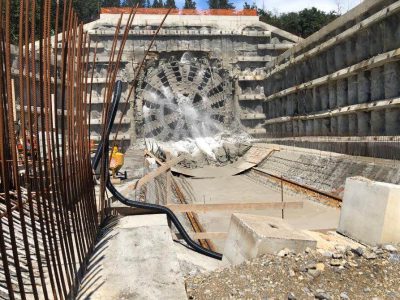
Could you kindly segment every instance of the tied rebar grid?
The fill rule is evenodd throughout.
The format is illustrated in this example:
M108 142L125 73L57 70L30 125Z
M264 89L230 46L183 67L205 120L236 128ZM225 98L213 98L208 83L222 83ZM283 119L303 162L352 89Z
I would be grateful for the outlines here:
M90 147L90 119L93 79L96 65L97 43L92 54L90 39L72 8L73 0L58 1L50 0L20 0L19 5L17 45L11 45L10 29L16 6L11 0L1 0L0 5L0 141L0 299L63 299L75 297L93 247L100 223L105 219L106 195L106 156L102 157L99 204L96 199ZM130 10L124 31L122 27L123 13L119 19L107 68L107 83L104 95L103 125L108 118L112 96L124 49L138 5ZM108 147L103 142L102 151L108 153ZM160 25L161 27L170 11L169 9ZM12 68L16 61L19 69ZM149 47L153 43L158 29Z
M0 200L0 299L59 299L72 298L76 291L89 254L92 250L99 224L90 156L90 143L88 131L88 95L89 89L87 80L90 71L88 67L90 41L72 8L72 1L57 2L49 0L40 1L20 0L19 5L17 48L11 45L12 0L0 1ZM18 65L17 69L11 69L13 65Z

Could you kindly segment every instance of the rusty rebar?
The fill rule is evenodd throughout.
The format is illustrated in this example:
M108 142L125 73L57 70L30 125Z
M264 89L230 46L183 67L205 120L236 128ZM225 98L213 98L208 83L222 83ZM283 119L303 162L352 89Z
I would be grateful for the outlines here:
M72 9L72 0L65 0L63 7L51 0L37 1L23 0L19 2L18 45L12 54L10 31L11 13L11 0L0 1L0 141L0 227L0 272L4 277L0 286L6 288L10 299L25 299L32 294L35 299L59 299L74 298L79 284L79 271L84 270L93 247L98 228L96 203L90 158L87 95L93 87L88 85L90 40ZM17 74L10 72L13 59L18 61ZM59 52L59 32L61 39L61 48ZM35 19L39 11L40 19ZM13 81L17 83L14 91Z

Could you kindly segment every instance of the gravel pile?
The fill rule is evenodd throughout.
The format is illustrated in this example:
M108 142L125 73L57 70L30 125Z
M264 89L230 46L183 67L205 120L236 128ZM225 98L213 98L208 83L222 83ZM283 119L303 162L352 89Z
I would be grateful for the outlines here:
M354 248L339 246L333 251L307 249L305 253L296 254L287 249L281 251L276 255L268 255L246 262L241 265L201 275L190 277L186 280L187 295L189 299L376 299L400 299L400 254L396 247L389 245L382 248Z

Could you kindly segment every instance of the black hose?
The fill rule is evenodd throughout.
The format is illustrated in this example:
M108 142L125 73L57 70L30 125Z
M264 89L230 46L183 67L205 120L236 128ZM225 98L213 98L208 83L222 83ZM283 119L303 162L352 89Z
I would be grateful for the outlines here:
M105 165L104 172L106 172L106 186L113 196L122 203L128 206L143 209L150 210L155 213L162 214L166 214L186 242L194 251L213 258L221 260L222 258L222 254L212 251L201 246L192 240L175 214L168 208L164 206L131 200L127 199L121 194L117 190L109 179L108 172L108 157L109 137L115 118L122 91L122 85L121 81L117 81L113 98L113 101L108 119L106 123L106 132L98 147L94 158L92 162L92 168L96 170L102 156L105 154L105 160L104 158ZM102 153L104 148L107 153Z
M119 79L116 83L114 91L113 98L111 105L110 112L108 119L106 121L106 127L105 140L107 141L109 140L109 136L111 132L118 108L121 97L122 91L122 83ZM92 167L95 171L97 169L98 165L103 154L102 151L104 149L109 149L103 145L104 143L103 139L101 139L94 157L92 161Z

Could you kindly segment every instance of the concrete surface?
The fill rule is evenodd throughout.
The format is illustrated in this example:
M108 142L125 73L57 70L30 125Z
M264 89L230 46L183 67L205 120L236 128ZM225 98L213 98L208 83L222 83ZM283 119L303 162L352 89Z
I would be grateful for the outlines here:
M222 263L220 260L214 259L198 253L188 248L185 244L175 243L174 246L176 253L181 269L182 274L185 278L191 276L211 272L221 267Z
M376 182L360 177L353 177L346 180L345 192L338 231L343 234L363 243L374 245L395 243L396 244L400 242L400 185L395 185L386 183Z
M239 203L281 201L281 192L277 190L253 181L246 176L241 175L237 176L223 177L208 179L194 179L178 180L188 200L194 203ZM301 195L294 195L285 189L284 192L284 201L304 201L303 209L287 209L284 211L285 219L290 225L297 229L306 229L315 230L336 229L338 225L340 213L339 209L328 207L322 204L312 201ZM197 214L201 223L208 232L227 232L229 227L232 212L209 212L206 214ZM264 210L250 211L241 211L241 213L245 213L275 217L281 217L281 210ZM224 240L215 240L214 243L221 252L224 246Z
M357 157L330 152L320 151L295 147L281 146L280 151L273 152L258 168L268 173L280 177L280 176L293 181L342 198L344 193L344 189L346 178L351 177L360 176L365 177L371 180L396 184L400 184L400 161L387 160L383 159L375 159L364 157Z
M394 0L368 0L363 2L351 11L341 16L319 31L310 36L267 64L264 89L267 100L262 112L266 114L265 129L270 142L288 145L342 153L358 156L366 156L398 160L400 156L398 141L388 137L400 135L399 106L392 101L400 96L400 65L397 59L390 59L391 51L396 51L400 46L400 39L398 3Z
M317 242L311 237L300 231L293 228L286 222L281 219L257 215L239 214L232 214L227 240L226 238L223 254L223 262L235 265L240 264L245 261L266 254L274 254L285 248L298 252L302 252L307 248L315 249Z
M343 248L343 247L347 248L348 247L352 249L362 248L365 249L365 246L347 237L340 234L335 231L319 232L316 231L302 230L302 232L310 236L317 241L317 248L319 252L324 253L326 250L333 253L337 251L338 247Z
M124 299L187 299L184 284L175 248L165 215L144 215L142 216L129 216L114 220L102 231L103 237L99 240L89 265L89 271L83 280L78 299L97 299L101 300Z

